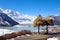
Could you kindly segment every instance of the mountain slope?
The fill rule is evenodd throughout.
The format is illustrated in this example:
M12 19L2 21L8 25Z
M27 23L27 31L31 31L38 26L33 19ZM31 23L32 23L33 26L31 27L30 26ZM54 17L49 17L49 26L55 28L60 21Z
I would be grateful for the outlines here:
M5 23L0 25L9 25L10 24L12 27L14 25L20 24L15 21L5 14L3 13L0 13L0 17L2 19L1 21L2 21L2 23ZM8 22L8 23L5 22ZM8 24L8 23L10 23Z
M19 24L20 23L18 23L11 18L5 14L4 13L0 13L0 15L4 21L7 21L11 26Z

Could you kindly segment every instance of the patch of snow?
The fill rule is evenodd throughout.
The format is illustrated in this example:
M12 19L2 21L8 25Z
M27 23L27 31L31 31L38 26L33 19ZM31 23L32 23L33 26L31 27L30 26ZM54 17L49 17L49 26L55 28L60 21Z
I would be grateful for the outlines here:
M39 30L41 32L47 31L45 30ZM35 30L35 31L32 32L38 32L38 30Z
M59 40L59 38L54 37L53 38L49 38L46 40Z
M32 35L26 34L26 36L30 36Z
M13 38L9 39L6 40L16 40Z
M16 32L11 30L5 29L0 29L0 36L7 34L9 34L13 32Z
M25 37L25 35L21 35L20 37Z

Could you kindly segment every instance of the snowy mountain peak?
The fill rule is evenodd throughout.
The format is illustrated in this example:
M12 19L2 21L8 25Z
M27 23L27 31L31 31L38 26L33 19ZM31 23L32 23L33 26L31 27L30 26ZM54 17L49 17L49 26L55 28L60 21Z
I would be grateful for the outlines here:
M13 11L7 9L2 12L8 14L12 12Z
M2 7L1 9L0 7L0 13L4 12L3 11Z
M21 24L31 24L36 17L35 16L31 16L26 14L25 16L25 14L21 14L21 13L17 11L13 11L8 9L4 10L5 9L0 8L0 14L2 12L6 14L10 17L17 22Z

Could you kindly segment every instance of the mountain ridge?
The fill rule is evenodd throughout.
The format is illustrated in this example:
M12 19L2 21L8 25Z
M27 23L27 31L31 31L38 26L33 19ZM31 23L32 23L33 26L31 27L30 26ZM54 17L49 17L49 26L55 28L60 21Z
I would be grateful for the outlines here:
M25 16L25 14L21 14L21 13L17 11L13 11L8 9L5 10L0 8L0 13L5 13L6 14L14 20L20 24L32 24L33 20L37 17L35 16L31 16L26 14Z

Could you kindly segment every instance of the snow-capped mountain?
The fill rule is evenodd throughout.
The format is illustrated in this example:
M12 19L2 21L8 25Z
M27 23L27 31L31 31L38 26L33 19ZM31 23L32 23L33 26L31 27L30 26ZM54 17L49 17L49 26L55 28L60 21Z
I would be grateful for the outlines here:
M55 25L60 25L60 15L55 15L51 16L53 19Z
M0 8L0 14L2 12L6 14L10 17L17 22L21 24L32 24L33 20L37 17L24 14L21 14L20 12L7 9L5 10Z
M19 24L19 23L15 21L6 14L4 13L0 13L0 26L13 26Z
M0 13L3 13L7 15L15 21L19 23L20 24L32 24L34 19L36 18L36 16L32 16L25 14L21 14L20 12L7 9L5 10L0 8ZM53 18L54 24L59 25L60 23L60 15L52 15L54 16L50 16ZM1 17L0 18L2 21L3 21ZM6 23L6 22L5 21L5 23Z

